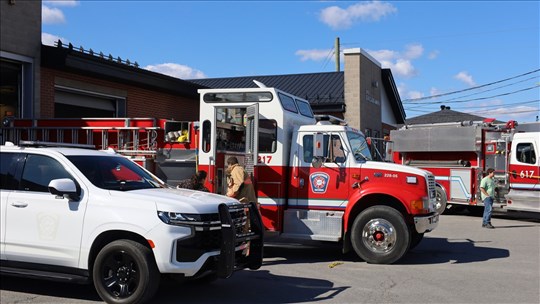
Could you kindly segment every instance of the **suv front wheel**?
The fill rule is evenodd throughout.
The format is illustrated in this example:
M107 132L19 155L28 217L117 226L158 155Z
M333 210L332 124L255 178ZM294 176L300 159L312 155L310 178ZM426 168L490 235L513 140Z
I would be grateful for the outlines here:
M126 304L144 303L150 299L156 292L159 285L160 275L154 260L153 255L150 249L137 242L129 240L117 240L106 245L98 254L93 267L93 280L96 290L102 299L107 303Z

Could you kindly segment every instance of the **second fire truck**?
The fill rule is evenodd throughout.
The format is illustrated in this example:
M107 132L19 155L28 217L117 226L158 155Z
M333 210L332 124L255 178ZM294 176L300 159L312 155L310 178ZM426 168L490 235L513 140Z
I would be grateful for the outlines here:
M396 163L422 168L434 173L437 185L437 209L440 214L452 206L467 206L474 212L477 206L483 206L480 196L480 182L488 168L494 168L497 188L494 206L513 211L540 212L540 123L526 123L519 125L513 121L503 124L494 124L488 120L487 121L426 124L405 126L390 133L391 144L387 150Z

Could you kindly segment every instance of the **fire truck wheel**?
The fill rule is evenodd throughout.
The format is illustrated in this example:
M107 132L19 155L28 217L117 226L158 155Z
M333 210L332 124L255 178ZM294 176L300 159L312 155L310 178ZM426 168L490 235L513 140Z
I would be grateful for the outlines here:
M391 264L398 260L408 251L410 243L410 234L409 229L401 213L393 208L385 206L374 206L365 210L357 216L353 223L351 235L351 243L356 253L366 262L376 264Z
M160 274L154 260L153 254L150 249L141 244L131 240L116 240L105 246L97 255L93 268L93 282L96 290L102 299L108 303L143 303L148 301L156 292L158 288L160 280Z
M446 195L442 188L440 187L436 187L436 200L435 207L436 211L438 214L442 214L445 212L447 204L447 200Z

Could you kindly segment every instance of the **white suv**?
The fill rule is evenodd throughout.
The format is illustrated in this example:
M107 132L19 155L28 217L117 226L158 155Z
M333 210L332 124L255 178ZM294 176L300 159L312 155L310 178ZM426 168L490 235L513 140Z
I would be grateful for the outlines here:
M9 142L0 149L1 208L0 213L0 269L2 274L78 282L92 283L103 300L109 303L142 303L151 299L156 291L162 274L169 274L187 279L229 277L234 270L246 268L258 269L262 262L262 224L255 205L243 205L235 200L221 195L169 187L143 168L121 155L94 150L71 147L51 147L51 144L39 142L22 142L18 147Z

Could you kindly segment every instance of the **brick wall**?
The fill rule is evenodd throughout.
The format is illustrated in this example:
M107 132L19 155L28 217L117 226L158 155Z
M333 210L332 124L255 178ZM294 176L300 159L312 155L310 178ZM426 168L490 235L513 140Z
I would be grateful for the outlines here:
M101 93L110 91L119 92L126 98L126 117L146 117L165 118L179 120L198 120L199 112L199 100L175 95L129 85L94 78L76 74L46 68L42 68L41 75L41 118L54 118L54 89L55 85L62 81L64 83L71 80L72 85L80 84L85 87L69 87L86 91L90 90Z

